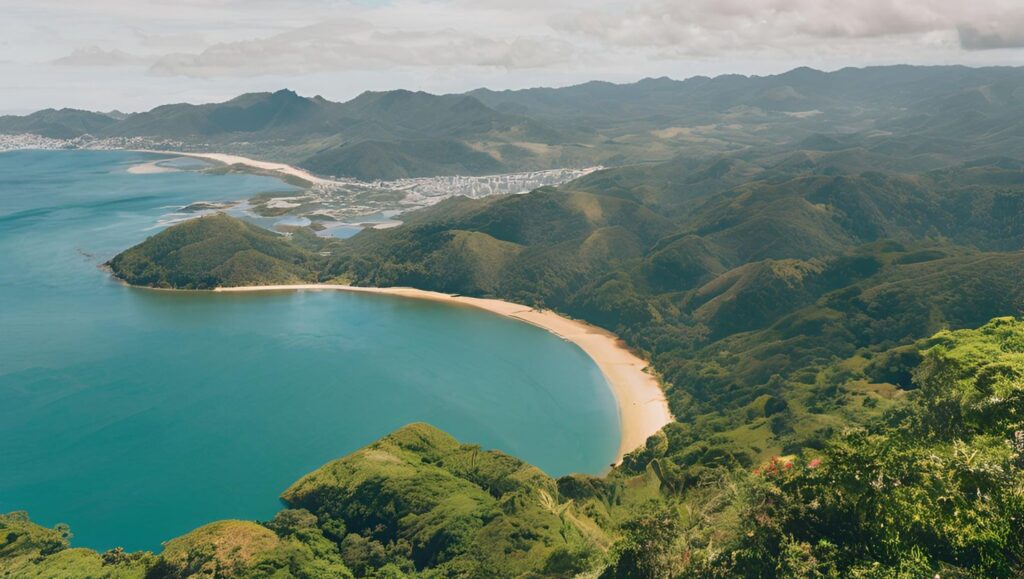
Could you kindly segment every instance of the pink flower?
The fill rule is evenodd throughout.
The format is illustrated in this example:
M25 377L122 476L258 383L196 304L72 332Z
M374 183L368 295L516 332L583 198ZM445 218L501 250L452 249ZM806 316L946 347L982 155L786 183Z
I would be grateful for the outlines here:
M808 464L808 468L813 469L817 468L820 464L821 463L820 459L816 458L811 460Z
M787 470L792 468L793 467L793 463L791 462L787 462L784 464L784 468L787 469Z

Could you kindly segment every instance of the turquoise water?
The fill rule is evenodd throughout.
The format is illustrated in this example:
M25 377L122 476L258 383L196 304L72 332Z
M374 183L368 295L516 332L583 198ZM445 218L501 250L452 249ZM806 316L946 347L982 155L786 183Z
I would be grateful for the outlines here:
M280 507L277 495L301 475L412 421L427 421L464 440L513 453L554 474L601 471L613 458L618 440L618 421L613 398L595 365L577 348L537 328L471 309L393 297L314 292L238 295L156 292L122 287L97 267L119 251L150 236L174 209L192 202L243 199L261 191L288 191L288 186L267 177L180 172L133 176L125 169L155 157L129 152L39 152L0 153L0 511L25 510L40 524L70 523L75 545L96 548L159 549L159 543L207 522L224 518L269 519Z

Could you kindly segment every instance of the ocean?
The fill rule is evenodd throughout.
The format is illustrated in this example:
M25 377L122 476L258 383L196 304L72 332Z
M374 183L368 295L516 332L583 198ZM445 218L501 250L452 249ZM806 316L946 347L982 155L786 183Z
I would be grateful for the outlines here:
M556 477L570 472L601 473L618 448L619 426L615 402L599 369L578 347L540 329L475 309L390 296L319 292L236 294L158 292L124 287L100 266L117 253L185 217L178 209L193 202L242 200L262 192L288 192L292 187L270 177L239 174L211 175L192 170L147 174L128 174L128 168L160 158L151 154L117 151L19 151L0 154L0 512L23 510L38 524L69 523L74 546L160 550L160 543L218 518L269 519L282 506L278 494L302 475L411 422L428 422L465 441L517 455Z

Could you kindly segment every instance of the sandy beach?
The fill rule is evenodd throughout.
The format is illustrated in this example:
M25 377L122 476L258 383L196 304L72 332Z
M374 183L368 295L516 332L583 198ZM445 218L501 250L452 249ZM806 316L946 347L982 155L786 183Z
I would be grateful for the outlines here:
M410 288L375 288L328 284L258 286L218 288L216 292L251 292L307 290L320 291L324 290L382 294L437 301L474 307L537 326L579 346L594 361L605 377L618 404L621 429L620 447L614 461L617 465L625 454L644 445L647 438L673 419L658 379L645 371L647 362L635 354L614 334L581 321L569 319L550 311L533 309L527 306L494 299L472 298Z
M307 171L282 163L261 161L235 155L216 153L205 153L170 151L141 149L137 152L161 154L171 156L180 156L197 158L209 160L227 165L240 165L296 178L306 181L311 185L335 183L333 181L315 176Z

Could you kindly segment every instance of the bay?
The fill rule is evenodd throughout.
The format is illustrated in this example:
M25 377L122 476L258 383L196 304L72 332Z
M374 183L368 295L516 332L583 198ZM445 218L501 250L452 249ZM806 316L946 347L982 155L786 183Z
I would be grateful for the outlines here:
M128 168L160 157L124 151L19 151L0 154L0 511L25 510L40 524L69 523L76 546L159 550L160 543L218 518L269 519L281 506L277 495L301 475L411 422L426 421L465 441L514 454L554 475L602 471L615 455L619 436L617 410L608 386L592 361L575 346L537 328L469 308L388 296L317 292L230 295L195 292L160 292L124 287L99 266L109 258L186 215L179 209L193 202L243 200L262 192L287 192L292 188L273 178L245 174L209 175L191 170L133 175Z

